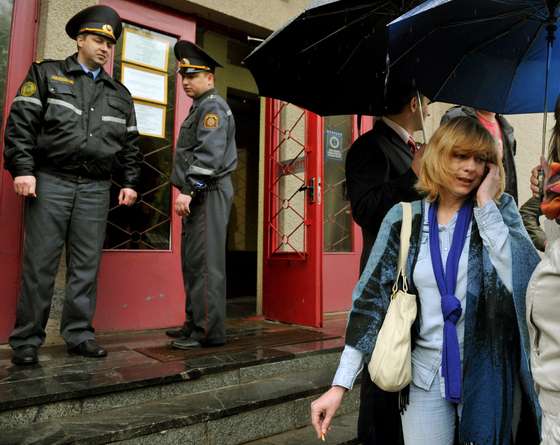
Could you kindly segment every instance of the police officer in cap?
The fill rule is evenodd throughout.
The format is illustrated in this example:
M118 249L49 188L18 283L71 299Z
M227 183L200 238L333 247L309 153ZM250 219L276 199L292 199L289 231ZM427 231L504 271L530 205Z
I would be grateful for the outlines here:
M185 93L194 100L190 111L181 128L176 147L174 165L171 181L180 192L175 201L175 212L183 218L182 253L182 266L186 297L186 321L183 328L167 331L168 336L179 338L171 343L174 348L187 349L203 346L219 346L225 343L226 286L225 255L227 227L233 196L233 189L230 174L235 170L237 162L237 152L235 140L235 123L230 109L224 99L217 94L214 88L214 70L220 65L200 48L189 41L178 41L174 48Z
M135 190L139 181L141 156L137 144L138 135L132 99L127 89L108 75L101 67L109 60L112 48L122 31L121 19L114 10L106 6L93 6L78 13L67 22L66 33L77 42L77 53L63 60L47 60L32 65L12 105L5 133L5 166L13 176L15 192L25 198L25 234L21 290L18 302L15 327L9 341L14 351L12 361L19 366L38 362L37 350L44 340L59 259L65 244L67 270L65 298L60 328L69 352L89 357L104 357L108 352L96 343L92 323L96 299L96 282L104 238L110 198L111 177L120 185L118 205L132 206L137 196Z

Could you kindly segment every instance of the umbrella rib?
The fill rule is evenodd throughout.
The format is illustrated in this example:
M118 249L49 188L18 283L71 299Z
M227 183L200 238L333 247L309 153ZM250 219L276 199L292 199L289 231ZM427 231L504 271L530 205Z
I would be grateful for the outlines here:
M380 7L371 11L367 14L363 15L349 23L335 30L321 39L313 43L300 51L299 54L302 54L306 52L310 49L320 44L341 32L361 21L362 21L377 13L378 9L382 7Z
M489 45L499 39L512 32L512 30L522 25L529 19L525 17L517 23L507 30L495 36L491 39L480 44L470 49L469 51L462 55L461 59L456 63L432 99L433 100L437 100L441 92L457 69L463 62L466 58L476 51L477 51Z
M372 6L369 4L365 4L365 5L353 7L351 8L347 8L343 10L337 10L329 12L325 12L320 14L316 14L308 16L302 17L302 20L311 20L313 19L327 17L333 15L340 15L341 13L352 12L358 11L362 9L370 8ZM379 6L382 7L386 6L386 5L391 2L386 2L383 4ZM389 15L391 14L386 14Z
M458 22L448 24L439 26L430 30L431 31L417 41L409 48L398 57L394 62L390 63L390 68L395 66L400 60L406 56L433 34L441 30L457 26L468 25L476 23L482 23L488 21L492 21L518 15L519 15L526 10L516 11L500 14L492 17L488 17L481 19L469 19ZM527 19L527 16L523 18Z
M359 41L358 45L356 45L350 54L345 61L340 67L337 72L338 76L339 75L343 72L345 68L361 46L365 40L371 36L371 34L369 34L369 35Z

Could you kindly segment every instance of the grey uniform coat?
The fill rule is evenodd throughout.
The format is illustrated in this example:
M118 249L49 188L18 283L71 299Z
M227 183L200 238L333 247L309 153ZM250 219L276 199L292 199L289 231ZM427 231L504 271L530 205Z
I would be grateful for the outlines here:
M230 174L237 166L237 152L235 140L235 123L230 109L226 102L212 89L195 100L187 118L182 125L176 147L174 165L171 181L184 194L193 196L189 215L183 218L182 249L182 266L186 297L186 330L192 338L204 344L220 344L225 342L226 287L225 255L227 226L233 198L233 190Z
M235 170L237 163L237 152L235 140L235 123L230 108L223 98L216 94L212 88L194 101L188 116L182 125L176 147L175 160L171 181L183 194L189 194L195 189L197 184L205 185L225 176Z

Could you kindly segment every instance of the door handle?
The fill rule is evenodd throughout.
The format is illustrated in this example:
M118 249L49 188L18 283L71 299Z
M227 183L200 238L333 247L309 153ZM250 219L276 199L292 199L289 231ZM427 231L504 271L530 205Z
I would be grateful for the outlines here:
M300 192L307 191L307 195L310 203L320 203L321 182L320 178L313 177L309 179L308 185L304 184L296 191Z

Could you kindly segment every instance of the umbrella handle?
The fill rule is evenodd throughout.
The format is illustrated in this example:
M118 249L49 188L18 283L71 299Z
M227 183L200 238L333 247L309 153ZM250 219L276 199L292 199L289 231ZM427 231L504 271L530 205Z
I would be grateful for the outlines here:
M417 89L416 94L416 95L418 103L422 129L423 139L424 144L427 144L428 140L427 139L426 133L425 126L422 103L421 97L419 92Z
M545 174L544 170L541 168L538 173L538 178L539 196L539 200L542 202L544 198L544 190Z

